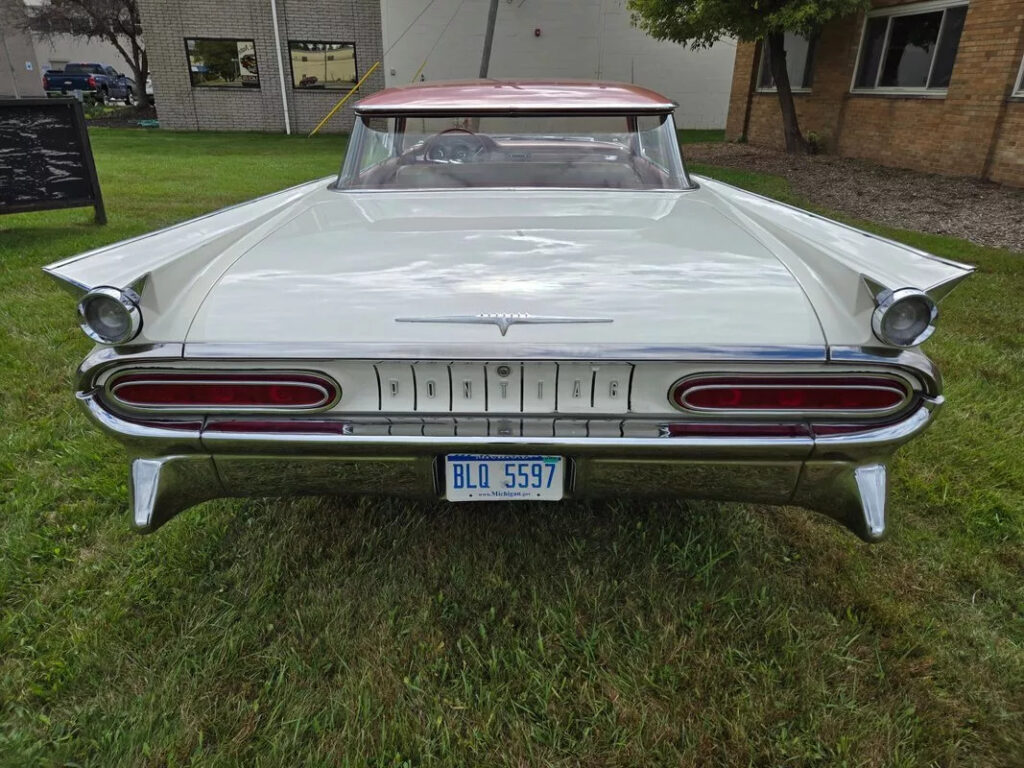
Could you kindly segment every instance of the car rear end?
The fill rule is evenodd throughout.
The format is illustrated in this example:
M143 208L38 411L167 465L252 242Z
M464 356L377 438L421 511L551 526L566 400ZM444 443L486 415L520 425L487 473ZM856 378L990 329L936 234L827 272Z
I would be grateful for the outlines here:
M182 359L182 350L170 344L128 353L100 350L82 367L77 395L94 422L133 449L132 504L136 526L152 531L187 506L216 497L318 494L382 494L465 501L484 501L663 496L800 505L829 514L868 541L884 534L885 460L897 447L926 427L942 400L938 378L928 360L914 351L883 358L837 351L830 356L802 350L677 350L673 356L636 349L585 357L564 352L503 360L298 358L269 360Z

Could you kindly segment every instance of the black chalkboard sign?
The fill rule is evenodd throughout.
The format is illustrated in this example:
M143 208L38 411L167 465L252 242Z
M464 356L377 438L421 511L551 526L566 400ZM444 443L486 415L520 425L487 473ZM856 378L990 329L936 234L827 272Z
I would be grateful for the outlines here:
M81 104L76 99L0 99L0 214L61 208L93 206L97 223L106 224L106 216Z

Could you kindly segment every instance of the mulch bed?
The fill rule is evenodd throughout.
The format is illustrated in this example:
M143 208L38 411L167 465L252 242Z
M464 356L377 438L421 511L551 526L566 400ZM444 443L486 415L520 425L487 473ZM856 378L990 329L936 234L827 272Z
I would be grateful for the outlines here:
M766 173L785 177L794 192L815 204L855 218L874 221L905 229L955 236L980 244L1024 252L1024 190L971 179L942 176L874 165L868 162L828 155L794 156L766 148L734 143L708 143L683 146L687 161Z

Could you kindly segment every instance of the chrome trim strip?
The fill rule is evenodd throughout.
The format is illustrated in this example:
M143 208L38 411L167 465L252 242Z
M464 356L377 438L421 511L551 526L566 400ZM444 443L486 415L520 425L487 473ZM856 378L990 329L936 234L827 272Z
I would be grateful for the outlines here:
M828 360L848 364L862 364L870 366L884 366L890 369L895 368L902 370L920 381L927 396L935 397L942 393L942 380L940 372L933 362L919 348L905 349L882 347L833 346L829 348Z
M531 115L537 116L590 115L599 115L670 114L678 105L673 102L661 102L644 105L635 105L616 107L599 104L581 106L539 107L520 107L510 106L492 107L470 106L456 103L431 107L403 107L392 105L356 105L354 111L357 116L391 117L440 116L471 117L476 116L508 116Z
M180 343L157 343L138 345L125 345L118 347L96 346L80 365L76 373L75 390L81 392L92 388L97 377L104 371L119 364L129 362L136 363L141 362L174 361L184 359L184 345Z
M397 342L285 343L281 342L224 344L215 342L186 342L182 356L186 359L239 359L258 360L275 359L438 360L504 361L557 360L619 362L630 362L638 360L675 362L711 360L726 360L734 362L824 362L829 358L825 346L762 346L696 345L688 346L625 344L550 344L494 341L490 343L441 342L437 343Z
M553 316L534 316L527 313L484 313L473 315L428 316L420 317L396 317L394 322L403 323L452 324L488 324L497 326L502 336L506 335L510 327L517 324L589 324L614 323L613 319L608 318Z
M80 394L78 398L92 419L106 431L126 443L138 447L148 444L152 453L167 455L163 447L171 443L175 452L194 452L199 441L203 450L214 454L391 456L397 458L453 452L563 452L567 455L643 458L731 457L742 460L765 458L843 458L850 461L860 457L887 454L928 425L934 411L942 405L942 398L926 401L914 413L896 423L861 432L817 437L731 437L727 436L625 437L512 437L490 436L363 435L278 432L261 433L172 430L128 421L107 410L93 393Z

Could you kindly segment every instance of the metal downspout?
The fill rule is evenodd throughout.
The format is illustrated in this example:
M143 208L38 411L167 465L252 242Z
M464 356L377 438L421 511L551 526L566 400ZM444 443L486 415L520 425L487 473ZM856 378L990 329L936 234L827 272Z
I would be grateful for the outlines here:
M270 0L275 43L275 47L279 76L284 119L286 135L291 135L289 107L287 98L286 81L283 65L283 58L281 48L281 41L278 21L277 6L276 0Z

